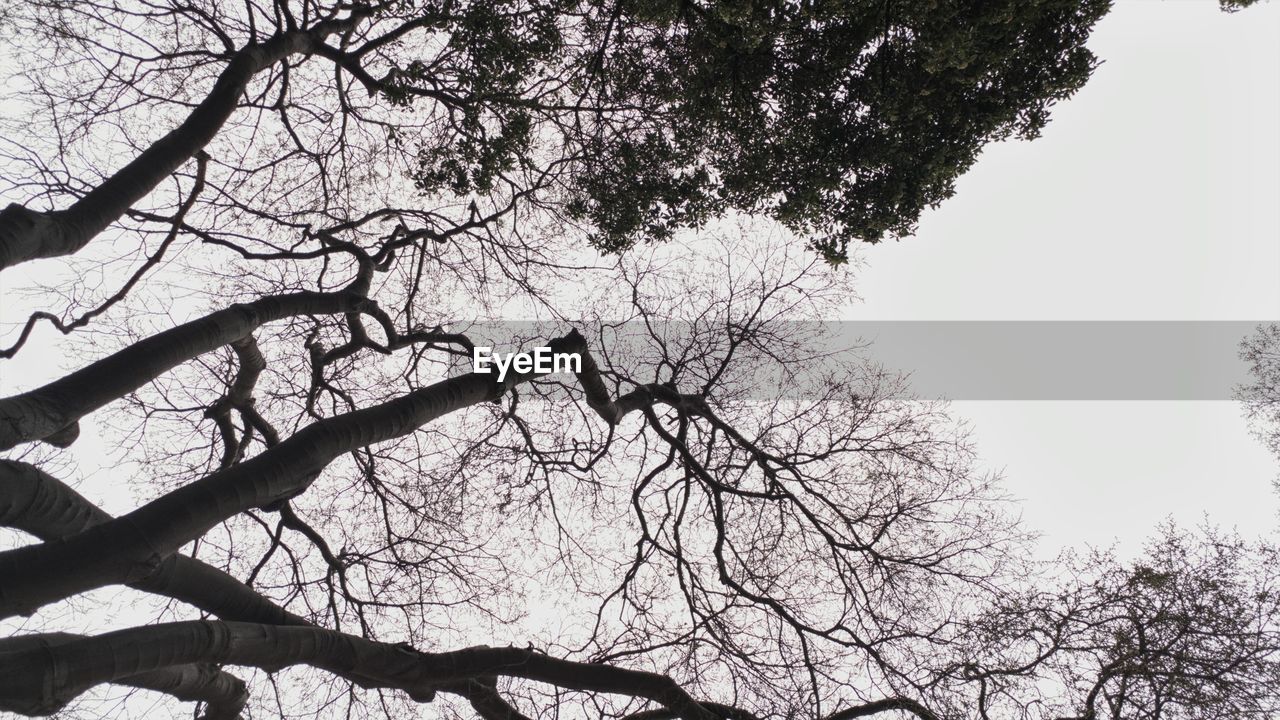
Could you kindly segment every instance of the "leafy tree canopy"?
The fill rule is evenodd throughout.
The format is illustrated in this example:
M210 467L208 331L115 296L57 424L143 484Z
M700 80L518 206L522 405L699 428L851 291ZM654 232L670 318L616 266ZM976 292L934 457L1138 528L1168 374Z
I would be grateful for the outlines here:
M576 226L599 249L614 253L737 210L781 220L834 264L845 261L851 243L909 234L923 210L944 200L986 143L1010 137L1034 138L1046 124L1051 106L1081 87L1097 63L1084 44L1110 0L723 0L622 0L610 3L573 0L446 1L360 4L181 4L165 7L34 2L5 19L22 52L28 103L36 120L6 129L21 145L5 153L12 191L49 203L49 212L12 204L0 219L0 268L30 259L70 254L121 217L146 222L136 203L205 148L216 160L205 179L219 199L198 201L193 218L211 201L222 210L210 233L244 222L243 236L337 223L350 232L394 195L405 205L459 204L454 225L526 207ZM125 165L100 184L86 181L86 170Z
M1034 138L1046 124L1050 105L1079 89L1097 63L1083 43L1110 3L1097 0L871 2L677 2L642 0L612 4L491 2L432 14L432 23L448 40L439 55L393 67L387 95L401 103L425 93L424 83L443 76L459 107L461 138L432 138L415 177L423 189L488 190L499 170L540 164L537 139L550 124L558 142L577 150L564 195L569 216L589 223L596 246L618 251L644 239L660 239L733 208L767 213L799 231L816 235L815 246L829 261L843 261L850 243L909 233L923 209L944 200L986 143L1012 136ZM532 96L528 89L551 76L568 80L553 91ZM548 122L553 108L573 107L572 122Z

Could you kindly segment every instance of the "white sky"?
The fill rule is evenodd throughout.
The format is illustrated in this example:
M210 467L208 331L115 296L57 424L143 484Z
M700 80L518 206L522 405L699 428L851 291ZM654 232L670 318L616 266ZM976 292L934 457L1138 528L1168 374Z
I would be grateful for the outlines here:
M859 287L863 302L847 312L855 320L1280 320L1280 4L1272 2L1229 16L1207 0L1121 0L1096 29L1090 45L1104 62L1085 89L1058 109L1041 139L989 147L975 168L960 181L956 197L925 217L915 238L867 249ZM1024 501L1026 525L1045 532L1044 551L1067 545L1119 543L1131 553L1165 516L1191 525L1204 518L1251 535L1277 528L1280 505L1271 485L1280 467L1248 433L1234 402L956 402L955 410L973 422L982 455L1005 472L1007 488Z

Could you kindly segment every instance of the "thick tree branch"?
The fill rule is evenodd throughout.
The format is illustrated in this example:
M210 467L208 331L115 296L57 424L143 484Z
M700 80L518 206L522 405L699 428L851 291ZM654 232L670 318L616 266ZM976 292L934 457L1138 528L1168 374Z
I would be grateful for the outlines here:
M22 530L46 541L71 535L89 526L110 520L111 516L50 475L27 463L0 460L0 526ZM224 620L281 625L312 626L307 620L282 609L223 571L184 555L172 555L151 576L130 585L134 588L180 600ZM117 680L119 684L164 692L180 700L206 702L205 720L236 718L247 697L243 682L208 665L187 665L156 670ZM528 720L498 694L495 688L483 678L441 686L439 690L465 697L485 720ZM43 648L45 640L63 642L80 636L60 633L0 640L0 652ZM366 682L357 674L348 676L353 681ZM18 710L35 714L36 710Z
M291 55L312 53L329 35L351 29L364 15L357 13L344 19L321 22L309 29L280 33L261 43L246 46L234 54L209 93L179 126L152 144L130 162L66 209L43 213L13 203L0 212L0 270L29 260L62 256L77 252L168 176L210 142L238 106L242 95L254 76Z
M35 390L0 400L0 450L9 449L20 443L41 440L60 445L69 444L78 433L77 422L81 417L139 388L176 366L224 345L244 339L265 323L297 315L346 313L359 310L371 304L354 285L346 290L328 293L310 291L270 296L251 302L232 306L141 340L111 355Z
M136 582L153 574L169 556L220 522L252 508L273 505L303 492L327 465L343 453L410 434L421 425L461 409L499 397L510 387L539 377L536 373L511 373L499 384L492 375L471 373L445 380L376 406L321 420L254 458L206 476L113 521L101 523L63 541L23 547L0 554L0 617L32 613L41 606L107 584ZM649 407L658 400L700 415L706 407L696 396L685 396L664 385L644 386L611 402L584 339L576 330L548 343L553 352L577 352L584 360L578 377L587 391L589 404L613 424L632 409ZM93 370L97 364L70 377ZM121 352L133 352L141 343Z
M235 720L247 702L248 693L244 682L210 664L186 664L162 667L114 679L115 684L162 692L182 701L206 703L206 708L201 720ZM0 640L0 666L9 658L20 659L27 656L51 654L58 646L82 640L83 636L66 633L44 633L33 635L24 635ZM29 691L22 695L7 696L0 700L0 705L25 715L52 715L82 691L50 687L38 693Z
M825 716L824 720L851 720L895 711L911 713L921 720L938 720L938 716L919 702L903 697L891 697L850 707ZM724 718L730 718L740 720L757 720L755 715L731 706L714 703L703 702L702 705L712 710ZM638 712L627 716L622 720L676 720L676 716L668 709L655 709Z
M48 542L75 535L89 527L110 521L112 517L56 478L27 463L0 459L0 526L22 530ZM308 625L306 620L283 609L223 571L188 556L175 554L168 557L148 576L130 584L135 589L176 599L222 619L278 624Z
M49 312L37 311L30 316L13 345L0 351L0 358L11 358L23 347L40 319L46 320L64 335L84 326L125 298L132 289L148 271L158 264L178 236L186 215L194 204L204 187L208 156L201 150L196 153L197 167L195 182L186 199L180 206L171 223L171 228L158 248L130 277L120 289L96 307L87 311L67 322Z
M117 519L94 526L65 540L28 546L0 553L0 617L29 613L44 605L107 584L135 582L152 574L166 558L219 523L243 511L285 500L304 491L327 465L342 454L409 434L424 424L455 411L500 397L508 387L540 377L535 373L510 373L504 383L496 383L493 375L470 373L442 381L379 405L318 421L259 455L177 489ZM573 332L549 343L553 352L584 352L586 343L580 334Z
M414 700L429 701L442 686L494 676L518 677L572 690L617 694L643 698L667 707L683 720L713 720L718 716L698 703L671 678L654 673L553 658L530 649L509 647L475 647L451 652L424 653L405 646L375 642L333 631L310 627L286 627L232 622L192 621L133 628L48 646L37 652L0 653L0 709L51 708L94 686L165 668L196 663L245 665L273 671L286 666L304 664L346 676L359 675L365 685L405 690Z
M856 718L867 717L890 711L902 711L910 713L922 720L938 720L938 716L918 701L902 697L892 697L857 706L851 707L829 715L825 720L852 720Z
M458 695L468 700L478 715L484 720L531 720L498 694L492 678L479 678L440 686L441 691Z
M586 342L582 339L581 369L577 376L589 407L611 425L616 425L629 413L651 407L656 401L679 409L691 415L703 415L707 413L706 405L699 396L680 393L669 385L651 384L640 386L613 399L605 383L598 365L586 348Z
M111 516L50 475L26 463L0 459L0 526L22 530L46 541L71 535L89 526L110 520ZM130 587L180 600L224 620L279 625L313 626L307 620L282 609L223 571L183 555L172 555L151 575ZM206 702L205 720L237 717L247 695L242 681L206 665L187 665L156 670L115 681L120 684L165 692L181 700ZM495 688L483 678L440 686L440 690L465 697L485 720L528 720L498 694ZM63 642L80 636L61 634L22 636L0 641L0 652L44 648L44 640ZM357 674L347 677L360 683L366 680Z
M259 377L266 367L266 362L252 334L230 343L238 361L238 368L226 394L204 412L205 417L213 420L219 431L225 449L218 468L226 468L240 460L244 453L247 439L238 439L230 415L233 410L238 410L244 418L247 426L254 428L260 423L265 425L266 421L255 413L250 416L254 402L253 392Z

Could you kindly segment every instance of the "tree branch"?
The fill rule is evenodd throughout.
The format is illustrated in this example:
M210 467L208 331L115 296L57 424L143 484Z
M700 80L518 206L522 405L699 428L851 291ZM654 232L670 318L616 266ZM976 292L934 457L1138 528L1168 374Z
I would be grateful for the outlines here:
M187 214L204 188L208 156L201 150L196 153L197 166L195 182L186 199L180 206L171 223L171 228L158 248L130 277L121 288L99 305L68 321L64 321L52 313L41 311L35 312L29 317L14 344L0 351L0 358L13 358L26 342L39 319L45 319L64 335L88 324L92 319L105 312L124 298L151 268L158 264L177 237Z
M364 17L360 12L345 18L317 23L313 28L277 34L263 43L248 45L234 54L209 93L179 126L152 144L130 162L66 209L44 213L12 203L0 212L0 270L34 259L56 257L75 253L117 219L165 178L207 145L238 106L241 97L254 75L295 53L313 53L328 35L351 28Z
M56 478L29 464L0 459L0 525L25 531L48 543L72 536L90 527L111 521L112 517ZM281 608L230 575L208 564L181 554L173 554L162 562L150 575L129 584L134 589L176 599L222 619L276 624L309 625L306 620Z
M244 681L210 664L184 664L167 666L117 678L112 683L161 692L183 701L206 703L206 708L201 720L236 720L249 698ZM67 633L44 633L0 639L0 666L11 658L16 661L28 656L52 654L57 647L82 640L83 636ZM25 715L52 715L82 691L51 687L38 693L29 692L0 700L0 705Z
M81 417L137 389L178 365L224 345L243 339L265 323L297 315L346 313L359 310L371 304L354 287L341 291L328 293L308 291L264 297L252 302L232 306L141 340L109 356L37 389L0 400L0 450L10 449L20 443L41 440L63 446L69 444L79 432L76 425Z
M553 658L523 647L474 647L451 652L424 653L405 646L371 641L338 632L311 627L286 627L234 622L192 621L133 628L48 646L39 652L0 653L0 709L54 708L95 685L179 665L202 663L245 665L271 671L301 663L346 676L358 675L366 686L401 689L420 702L430 701L438 689L458 682L496 676L520 677L570 690L619 694L646 699L663 705L684 720L715 720L716 715L698 703L670 677L648 672Z
M452 412L500 397L508 387L537 378L540 374L511 372L504 383L497 383L492 375L470 373L442 381L378 405L318 421L257 456L179 488L119 518L93 526L64 541L27 546L0 553L0 617L31 613L41 606L106 584L135 582L151 574L169 556L217 524L243 511L289 499L304 491L328 464L344 453L409 434L422 425ZM548 343L553 352L582 352L586 347L581 335L574 332Z

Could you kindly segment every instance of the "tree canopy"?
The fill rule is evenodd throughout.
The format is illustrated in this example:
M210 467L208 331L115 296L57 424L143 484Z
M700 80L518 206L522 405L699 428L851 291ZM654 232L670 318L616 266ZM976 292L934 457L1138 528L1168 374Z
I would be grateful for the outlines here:
M850 243L909 233L923 210L944 200L986 143L1012 136L1034 137L1047 122L1050 106L1081 87L1097 63L1084 43L1108 0L713 2L647 0L610 3L524 1L259 5L228 3L155 5L33 3L6 16L9 32L26 36L34 69L32 99L60 121L55 143L32 141L15 148L7 174L41 207L11 205L0 218L0 266L73 252L131 209L133 220L147 220L133 205L217 138L207 182L224 221L272 221L278 234L298 227L359 226L376 209L365 181L392 182L407 174L420 196L457 199L473 218L525 204L579 225L590 242L608 252L663 238L734 210L769 215L797 231L831 262L845 260ZM103 164L100 125L113 124L111 162ZM93 146L92 176L70 161Z

